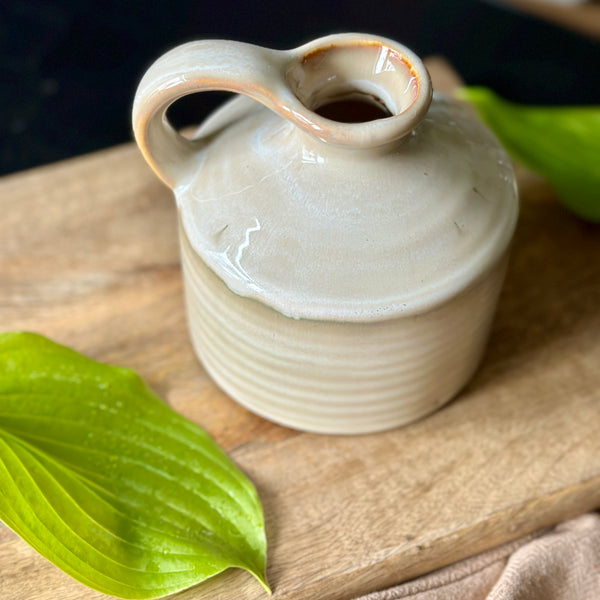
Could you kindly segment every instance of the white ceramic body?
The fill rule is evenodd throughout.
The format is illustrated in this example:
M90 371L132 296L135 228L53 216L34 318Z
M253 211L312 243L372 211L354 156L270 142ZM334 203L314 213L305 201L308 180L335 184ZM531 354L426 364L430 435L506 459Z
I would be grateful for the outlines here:
M228 394L253 412L286 426L312 432L342 434L370 433L397 427L425 416L449 401L469 380L481 361L505 272L507 254L464 291L426 313L368 322L341 322L290 318L254 299L234 294L207 266L190 245L184 230L180 226L182 263L185 285L185 296L192 342L200 359L211 376Z
M209 42L180 47L158 60L141 82L134 107L134 128L142 153L157 173L175 191L179 210L181 251L189 329L198 356L214 380L237 401L258 414L289 427L321 433L352 434L373 432L400 426L427 415L447 402L466 384L481 360L504 275L518 204L513 172L507 157L491 134L462 107L440 97L431 102L430 82L424 66L410 51L370 36L332 36L293 51L272 51L237 43ZM206 88L239 91L267 107L239 98L225 105L200 128L195 141L185 140L170 128L165 118L167 106L181 95ZM354 87L385 100L395 117L349 125L321 118L311 108Z

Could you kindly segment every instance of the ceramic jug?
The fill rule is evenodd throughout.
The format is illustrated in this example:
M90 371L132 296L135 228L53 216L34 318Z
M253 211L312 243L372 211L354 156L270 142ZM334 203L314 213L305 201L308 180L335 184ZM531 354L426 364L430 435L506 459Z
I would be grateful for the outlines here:
M174 191L177 203L188 322L193 345L206 370L229 395L250 410L285 426L322 433L367 433L395 427L427 415L454 397L475 372L483 353L502 282L519 206L514 173L505 153L491 133L461 105L432 92L431 80L421 60L405 47L389 39L359 33L327 36L290 51L273 50L238 42L216 40L187 43L162 56L150 67L138 87L133 110L133 127L140 151L159 177ZM170 104L188 93L225 89L239 94L209 117L190 140L173 130L165 114Z

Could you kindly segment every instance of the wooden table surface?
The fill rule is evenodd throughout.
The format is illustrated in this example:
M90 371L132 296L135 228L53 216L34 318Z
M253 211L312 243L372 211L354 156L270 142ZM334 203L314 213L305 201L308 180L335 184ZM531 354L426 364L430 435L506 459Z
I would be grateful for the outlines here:
M0 179L0 330L35 330L101 361L135 368L174 408L207 429L254 481L264 504L269 545L268 576L276 599L344 600L395 584L600 505L600 227L584 223L563 210L543 182L526 173L521 174L522 210L507 278L485 361L466 391L438 413L410 426L377 435L338 437L299 433L270 423L241 408L215 386L195 358L186 332L174 204L170 193L147 168L134 145L127 145ZM14 600L100 599L106 596L84 588L38 555L6 527L0 524L0 598ZM265 598L264 592L247 573L233 570L178 595L178 600Z
M562 27L587 36L600 42L600 2L596 0L588 0L583 2L569 3L564 3L546 0L501 0L502 2L515 8L558 25Z

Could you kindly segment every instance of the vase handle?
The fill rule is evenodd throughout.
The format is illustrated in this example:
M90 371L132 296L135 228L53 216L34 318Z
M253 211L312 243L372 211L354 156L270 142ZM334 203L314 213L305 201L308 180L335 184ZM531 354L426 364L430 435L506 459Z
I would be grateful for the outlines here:
M287 52L268 49L246 43L221 40L207 40L186 43L169 51L152 64L140 82L135 96L132 119L135 138L145 159L162 181L172 188L186 178L192 167L190 163L204 144L201 140L189 140L178 133L170 124L166 116L167 107L180 98L191 93L219 90L245 94L274 109L275 96L286 95L287 88L281 71L286 59Z

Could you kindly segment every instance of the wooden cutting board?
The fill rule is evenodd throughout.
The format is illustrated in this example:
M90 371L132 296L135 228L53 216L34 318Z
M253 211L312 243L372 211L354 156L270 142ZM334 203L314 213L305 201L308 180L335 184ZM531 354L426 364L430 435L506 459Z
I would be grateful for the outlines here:
M214 385L194 356L187 337L178 254L175 207L171 195L145 165L132 144L0 179L0 331L32 329L96 359L136 369L170 405L207 429L255 482L264 505L269 546L268 575L276 599L344 600L409 579L524 534L600 506L600 227L581 222L561 207L543 182L528 174L521 174L522 210L509 269L485 361L466 391L438 413L413 425L377 435L338 437L304 434L269 423L238 406ZM7 528L0 524L0 597L12 600L99 599L105 597L80 585L39 556ZM230 571L177 596L182 600L213 598L237 600L267 597L259 586L246 572Z

